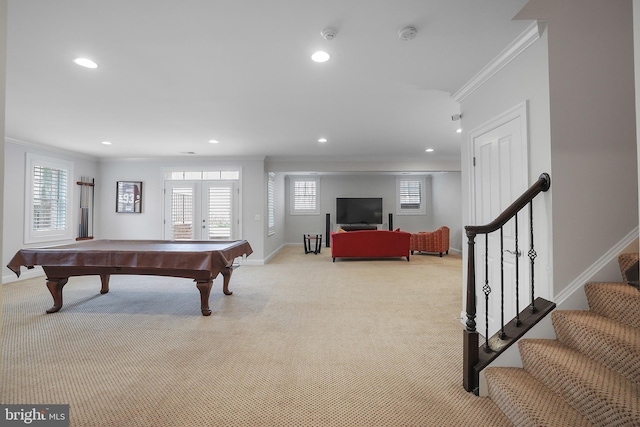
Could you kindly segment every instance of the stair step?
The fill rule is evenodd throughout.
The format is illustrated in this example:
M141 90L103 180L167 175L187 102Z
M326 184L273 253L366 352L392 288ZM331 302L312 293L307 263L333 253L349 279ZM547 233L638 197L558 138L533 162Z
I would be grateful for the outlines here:
M557 310L552 313L552 321L558 340L570 347L587 355L592 359L605 365L615 372L640 385L640 328L635 328L622 323L589 311L579 311Z
M526 427L549 426L592 426L593 424L564 400L557 395L526 371L520 368L486 368L485 373L489 395L494 402L514 425Z
M585 285L585 290L590 310L601 315L618 321L636 328L640 328L640 292L635 288L627 284L621 283L589 283Z
M640 385L614 372L602 364L556 340L536 339L526 339L519 342L519 347L524 369L567 402L596 425L617 426L627 426L640 425Z

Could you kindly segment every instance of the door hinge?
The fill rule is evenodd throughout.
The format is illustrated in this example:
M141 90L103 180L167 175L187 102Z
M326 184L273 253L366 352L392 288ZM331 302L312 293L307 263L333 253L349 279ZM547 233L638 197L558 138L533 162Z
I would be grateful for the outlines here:
M476 164L476 157L473 157L473 165L475 168Z

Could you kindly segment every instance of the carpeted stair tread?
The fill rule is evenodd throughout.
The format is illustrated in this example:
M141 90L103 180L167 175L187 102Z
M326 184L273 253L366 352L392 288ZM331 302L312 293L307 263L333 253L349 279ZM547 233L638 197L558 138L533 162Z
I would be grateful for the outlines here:
M574 408L526 371L520 368L505 368L487 368L485 372L489 396L505 414L513 424L520 427L567 426L593 426L591 422L578 412Z
M640 394L639 385L610 370L606 366L591 359L587 356L562 344L559 340L536 339L525 339L518 342L524 369L574 407L594 424L610 426L625 426L640 425Z
M621 322L633 327L640 328L640 292L632 286L622 283L605 283L593 282L585 285L585 290L590 310L601 315Z
M592 359L604 364L612 370L634 382L640 384L640 328L635 328L614 320L589 311L555 310L552 314L552 320L558 340L570 347L587 355Z

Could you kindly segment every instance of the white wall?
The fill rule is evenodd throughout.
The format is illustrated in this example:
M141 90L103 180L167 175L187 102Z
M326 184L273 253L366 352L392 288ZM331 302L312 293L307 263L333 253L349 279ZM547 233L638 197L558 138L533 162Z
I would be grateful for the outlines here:
M4 194L4 207L3 212L4 218L2 230L3 256L3 266L6 266L15 253L22 248L26 247L45 246L41 243L28 245L24 243L25 214L25 202L26 152L34 153L57 159L67 160L73 162L74 170L73 182L79 181L81 176L95 177L98 170L98 164L96 159L67 152L50 150L34 146L5 141L4 158L4 179L6 184ZM79 206L80 186L74 185L72 189L72 198L69 202L74 206ZM16 280L16 276L7 268L3 268L3 283L9 281ZM96 206L94 219L96 224L100 222L100 209ZM75 239L47 243L47 245L73 243ZM77 209L73 209L73 224L77 223ZM94 236L99 237L96 231L94 227ZM96 187L96 194L100 190Z
M265 260L270 259L285 243L286 226L285 221L285 174L279 172L275 174L274 199L275 233L269 237L268 232L268 226L267 222L268 218L265 218ZM265 215L269 214L265 210ZM269 179L265 176L265 180ZM265 188L265 195L266 193L266 186Z
M6 66L6 41L7 19L7 0L0 0L0 86L0 135L4 136L5 130L5 102L6 84L5 86L6 76L5 72ZM4 185L6 181L4 174L4 154L0 159L0 211L3 213L5 204L4 201ZM2 321L1 310L3 301L2 286L0 286L0 342L2 342ZM0 239L4 240L3 226L4 220L0 213ZM0 141L0 153L4 153L4 137ZM0 247L0 258L4 260L4 248ZM0 343L0 355L2 349Z
M554 5L548 13L549 27L549 73L550 79L552 179L553 203L554 289L557 294L578 275L638 225L638 193L634 85L633 15L631 0L565 0Z
M450 228L450 249L458 252L462 252L464 233L462 219L461 175L459 172L449 172L445 173L438 173L431 175L432 179L432 210L433 220L432 229L436 229L440 226L445 225Z

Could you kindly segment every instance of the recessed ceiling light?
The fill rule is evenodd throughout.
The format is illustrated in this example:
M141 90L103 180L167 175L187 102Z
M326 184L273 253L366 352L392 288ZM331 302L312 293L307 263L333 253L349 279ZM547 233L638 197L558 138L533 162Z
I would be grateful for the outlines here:
M104 145L111 145L113 144L109 141L102 141L101 143Z
M461 133L462 131L461 127L460 129L459 127L456 131L457 133Z
M318 51L314 53L313 53L311 57L314 62L323 63L329 60L330 59L330 55L326 52L322 51Z
M74 63L83 67L88 68L94 69L98 67L98 65L93 61L87 58L76 58L75 60L74 58Z
M435 150L433 148L429 148L424 151L428 152L432 152Z
M207 141L212 144L217 144L220 142L217 140L214 139Z
M326 143L328 141L327 138L320 138L319 137L318 142L322 143Z

